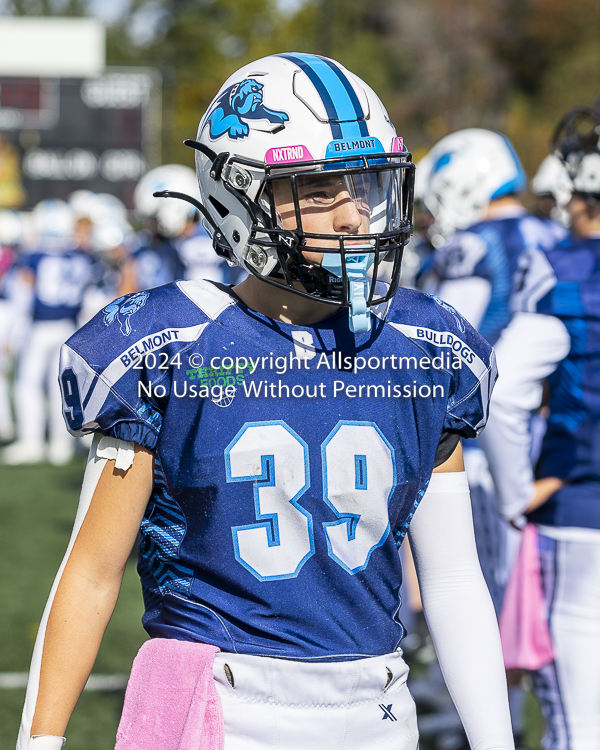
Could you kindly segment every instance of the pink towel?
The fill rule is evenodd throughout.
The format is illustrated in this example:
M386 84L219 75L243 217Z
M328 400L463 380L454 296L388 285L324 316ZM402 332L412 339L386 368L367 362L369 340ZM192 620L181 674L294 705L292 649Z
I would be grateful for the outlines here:
M500 633L506 669L519 669L536 670L554 660L552 643L548 625L548 614L543 595L536 526L528 524L523 532L520 549L507 588L499 621Z
M212 665L218 648L214 646L168 639L155 638L144 643L134 661L126 692L123 711L117 734L115 750L223 750L223 720L221 704L213 679Z

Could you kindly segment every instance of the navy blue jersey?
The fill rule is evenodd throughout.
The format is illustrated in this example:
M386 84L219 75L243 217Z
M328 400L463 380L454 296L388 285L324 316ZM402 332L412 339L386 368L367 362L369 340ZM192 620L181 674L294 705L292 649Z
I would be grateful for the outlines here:
M62 320L67 319L75 321L80 310L85 290L93 282L93 259L82 250L72 249L70 250L40 251L23 256L19 261L19 265L31 269L34 274L33 307L32 317L34 321Z
M553 289L541 299L537 306L538 312L555 315L563 321L571 338L571 350L549 379L550 393L550 413L537 470L540 477L555 476L569 480L570 484L561 490L532 516L535 521L546 524L600 528L600 346L600 239L574 239L570 238L546 255L557 279Z
M145 599L144 627L151 636L213 643L226 651L309 660L344 660L394 651L404 633L398 617L401 573L397 547L428 484L442 431L473 438L483 428L495 374L492 349L452 308L429 296L403 289L396 294L384 320L376 316L370 333L351 334L346 309L312 326L294 326L272 320L250 309L208 281L185 281L116 300L73 336L62 349L61 380L67 424L75 436L96 430L144 445L155 452L154 490L142 523L139 565Z
M437 273L442 281L477 276L490 282L490 300L479 327L480 332L491 344L495 343L515 310L526 311L532 306L529 297L532 289L527 278L527 289L525 293L523 274L518 274L519 260L524 253L537 255L537 264L530 258L527 263L528 268L538 270L538 264L545 268L543 257L544 252L553 248L566 235L566 230L555 222L528 215L520 215L483 221L466 230L457 233L441 248L436 252L435 261Z
M174 244L168 238L154 237L149 238L146 233L141 233L139 240L140 244L132 253L136 268L138 288L143 290L157 287L179 279L184 279L185 269Z

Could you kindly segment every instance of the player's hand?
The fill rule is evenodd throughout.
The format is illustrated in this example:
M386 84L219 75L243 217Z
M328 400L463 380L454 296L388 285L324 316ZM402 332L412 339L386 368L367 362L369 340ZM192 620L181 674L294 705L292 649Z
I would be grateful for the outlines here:
M564 480L556 477L547 477L537 480L534 484L534 494L525 512L525 513L529 513L541 506L553 495L560 489L568 483Z

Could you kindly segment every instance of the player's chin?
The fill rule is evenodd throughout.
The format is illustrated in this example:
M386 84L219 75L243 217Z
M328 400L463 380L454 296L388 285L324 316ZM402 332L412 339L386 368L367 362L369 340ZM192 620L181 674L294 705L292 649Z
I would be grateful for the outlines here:
M303 249L302 254L305 260L316 265L321 265L325 255L329 255L340 252L340 243L334 239L329 240L308 238L306 244L306 249ZM352 244L359 244L358 239L356 243L344 242L346 249Z
M302 250L302 255L307 262L317 265L320 265L323 259L325 253L323 251L319 251L316 249L313 251ZM323 247L323 245L320 246Z

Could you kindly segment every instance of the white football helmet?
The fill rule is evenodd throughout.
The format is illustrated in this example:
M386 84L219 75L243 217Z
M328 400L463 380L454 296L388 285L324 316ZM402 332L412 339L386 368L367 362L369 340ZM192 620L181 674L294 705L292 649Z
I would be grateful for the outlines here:
M564 163L570 182L570 191L583 197L591 203L600 203L600 114L596 108L574 107L563 118L557 127L552 140L552 147L556 155Z
M86 217L92 221L93 225L92 241L94 249L101 252L106 252L127 242L132 233L132 228L127 219L127 210L123 202L114 195L106 193L99 194L86 190L77 190L68 197L68 203L77 218Z
M533 193L540 198L550 196L556 201L550 215L555 220L566 226L570 225L570 216L566 210L566 206L572 196L573 186L564 163L556 154L549 154L544 158L531 182L531 188Z
M195 173L191 168L178 164L166 164L155 168L146 173L139 181L134 192L134 204L138 218L156 218L161 232L164 236L175 237L181 233L194 214L196 209L193 205L173 199L162 200L154 196L154 193L163 191L167 188L177 192L191 194L195 199L199 198L198 188Z
M291 293L350 308L352 330L369 330L369 308L391 298L398 288L402 251L411 233L414 167L379 98L365 83L334 61L311 54L284 53L260 59L238 70L224 84L199 124L197 140L185 142L196 149L196 164L204 225L212 238L216 252L268 284L284 285ZM306 193L333 189L345 192L363 216L362 232L350 234L308 232L303 224ZM375 289L379 266L385 259L392 265L391 286L377 296ZM292 207L286 228L278 207L283 193ZM321 263L309 262L303 251L324 253Z
M464 229L484 219L490 201L524 190L527 184L527 179L519 159L508 139L501 134L494 131L476 128L471 128L455 132L442 138L424 158L426 175L419 182L423 201L435 218L438 231L446 237L458 230Z
M571 191L568 173L562 160L555 154L549 154L544 158L531 182L531 188L533 193L538 196L549 195L553 196L557 202L562 205L567 203L570 197Z
M35 206L31 213L33 236L33 242L48 249L59 249L67 247L72 241L75 217L72 209L65 201L54 198L49 198L41 201Z
M19 245L22 240L24 232L23 221L22 215L17 211L13 209L0 210L0 244L13 247Z

